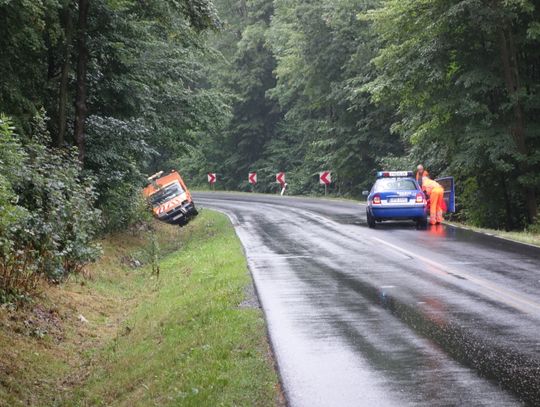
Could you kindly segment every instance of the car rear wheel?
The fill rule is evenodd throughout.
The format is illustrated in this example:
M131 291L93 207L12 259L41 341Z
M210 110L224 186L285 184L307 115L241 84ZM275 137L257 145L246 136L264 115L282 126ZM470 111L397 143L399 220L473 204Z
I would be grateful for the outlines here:
M370 211L366 211L366 212L368 227L374 229L376 226L376 222L374 218L369 212Z
M416 218L416 228L420 230L423 230L427 228L427 226L428 222L427 217Z

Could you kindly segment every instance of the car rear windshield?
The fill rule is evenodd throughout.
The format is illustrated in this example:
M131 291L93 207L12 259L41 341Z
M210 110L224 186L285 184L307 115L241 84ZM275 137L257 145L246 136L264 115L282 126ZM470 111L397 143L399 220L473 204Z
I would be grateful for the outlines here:
M416 185L414 181L410 179L403 179L387 178L382 179L378 179L374 186L374 191L378 192L383 191L392 191L411 190L415 190L417 189Z
M150 201L153 206L156 207L164 203L177 196L181 195L184 191L178 183L174 183L162 189L155 193L150 196Z

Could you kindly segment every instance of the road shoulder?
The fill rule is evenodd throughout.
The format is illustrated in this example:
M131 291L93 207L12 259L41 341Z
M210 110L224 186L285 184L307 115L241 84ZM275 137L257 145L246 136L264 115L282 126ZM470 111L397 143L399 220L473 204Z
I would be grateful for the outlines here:
M255 300L246 298L251 281L240 244L227 217L211 211L206 211L185 229L158 226L158 239L163 251L171 251L160 262L160 276L152 275L151 267L143 260L148 238L125 235L112 237L104 243L105 255L86 278L80 277L63 285L45 289L39 311L33 306L17 311L4 308L0 311L0 361L0 399L8 405L178 405L249 405L272 406L284 404L266 335L264 318ZM24 329L30 319L38 329Z

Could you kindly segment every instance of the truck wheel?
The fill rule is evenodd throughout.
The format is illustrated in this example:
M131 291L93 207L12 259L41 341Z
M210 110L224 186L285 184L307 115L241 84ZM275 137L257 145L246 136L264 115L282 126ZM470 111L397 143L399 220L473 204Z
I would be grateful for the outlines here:
M376 222L374 218L369 212L370 211L366 211L367 220L368 226L369 228L374 229L376 226Z
M179 227L183 227L183 226L187 225L188 221L187 217L184 217L179 220L178 225Z

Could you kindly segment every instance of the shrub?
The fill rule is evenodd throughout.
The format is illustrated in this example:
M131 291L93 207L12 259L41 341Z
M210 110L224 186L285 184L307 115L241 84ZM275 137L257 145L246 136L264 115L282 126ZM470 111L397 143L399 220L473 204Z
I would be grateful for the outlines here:
M16 137L8 119L3 116L0 121L0 173L8 175L0 177L0 210L2 217L0 224L0 291L5 300L32 290L40 277L56 281L61 280L71 273L80 271L86 264L95 260L100 254L100 247L93 242L100 227L100 212L93 207L97 197L92 177L83 176L75 148L57 149L50 148L50 138L45 125L44 113L34 119L32 136L24 141Z
M98 207L103 211L103 226L105 232L111 232L123 229L148 217L148 211L142 196L142 188L145 184L145 175L140 171L158 154L145 141L149 134L149 130L138 120L124 121L109 117L91 116L88 120L87 153L85 165L96 177L96 187L99 193Z
M128 226L149 221L151 218L151 213L145 200L142 194L141 188L139 183L131 183L127 181L122 183L117 183L108 189L104 189L100 197L100 208L103 214L103 225L105 232L112 232L124 229Z
M540 234L540 218L537 217L533 223L528 226L526 230L530 233L533 234Z

